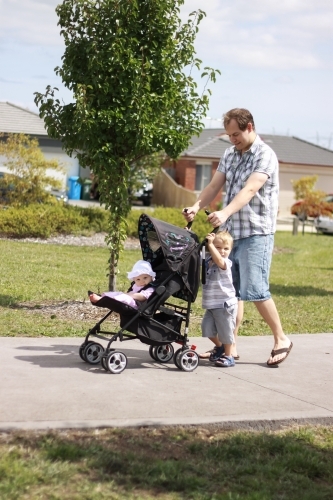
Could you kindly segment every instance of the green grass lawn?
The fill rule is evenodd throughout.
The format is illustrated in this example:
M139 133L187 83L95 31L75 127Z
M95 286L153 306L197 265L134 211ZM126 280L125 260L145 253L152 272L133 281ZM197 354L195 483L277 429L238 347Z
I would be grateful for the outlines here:
M1 257L0 270L1 288L0 292L1 336L83 336L94 323L84 320L63 319L55 314L43 314L43 304L50 302L79 301L87 301L87 290L102 291L108 288L107 269L108 251L102 248L69 246L16 242L8 240L0 240ZM277 232L275 240L275 252L273 258L271 274L271 291L278 308L284 328L286 333L316 333L333 331L333 317L331 313L333 292L333 237L308 233L304 235L293 236L289 233ZM252 303L246 304L244 320L239 335L263 335L271 333L258 314ZM139 250L125 250L121 256L117 288L126 289L129 283L126 274L136 260L142 257ZM200 324L202 315L200 291L193 309L190 327L190 336L200 335Z
M74 430L0 433L0 498L8 500L65 499L74 500L298 500L329 500L333 498L333 428L316 426L293 427L289 429L263 432L224 430L215 426ZM87 300L87 288L102 292L107 286L107 250L99 248L24 243L1 240L0 293L1 336L83 336L95 322L61 317L56 313L44 314L44 304L81 303ZM332 237L306 233L295 237L288 233L277 232L271 275L271 289L287 333L316 333L333 331L332 313L333 277ZM269 333L251 303L247 304L241 335L263 335ZM125 251L120 260L118 287L124 289L129 285L125 273L142 254L138 251ZM193 308L190 335L200 335L201 299L200 294Z
M333 499L333 429L326 427L303 427L280 431L263 432L222 430L215 427L177 427L112 429L9 433L0 435L0 498L8 500L64 499L73 500L152 500L157 498L163 500L327 500Z

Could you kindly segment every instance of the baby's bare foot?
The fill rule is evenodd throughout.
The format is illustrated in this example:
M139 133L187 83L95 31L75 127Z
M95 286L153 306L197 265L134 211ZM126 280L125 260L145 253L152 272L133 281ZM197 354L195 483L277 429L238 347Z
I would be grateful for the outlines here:
M89 296L91 303L93 303L93 304L100 300L101 297L98 295L94 293L90 295Z

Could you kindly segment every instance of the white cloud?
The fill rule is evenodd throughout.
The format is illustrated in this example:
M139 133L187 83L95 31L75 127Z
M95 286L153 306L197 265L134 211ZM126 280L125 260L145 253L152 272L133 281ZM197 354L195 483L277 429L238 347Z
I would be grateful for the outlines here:
M62 45L62 40L59 33L61 29L57 26L58 18L55 12L55 8L59 4L59 0L1 0L0 33L0 44L13 42L25 44L43 44L46 46Z
M196 46L199 57L206 59L215 60L221 63L235 63L247 67L251 66L265 68L275 67L281 69L306 68L319 68L332 67L331 57L328 52L332 52L333 38L332 27L333 11L333 2L329 0L281 0L277 2L272 0L236 0L231 3L221 0L211 0L203 7L208 16L202 21L197 39ZM200 8L202 2L198 0L189 0L185 4L182 12L187 13L195 8ZM323 45L326 50L322 50Z

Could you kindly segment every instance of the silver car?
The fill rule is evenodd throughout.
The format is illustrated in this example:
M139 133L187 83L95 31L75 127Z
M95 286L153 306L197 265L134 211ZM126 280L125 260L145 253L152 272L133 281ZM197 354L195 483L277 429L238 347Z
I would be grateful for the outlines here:
M314 225L317 231L322 233L329 234L333 234L333 217L323 216L318 216L314 221Z

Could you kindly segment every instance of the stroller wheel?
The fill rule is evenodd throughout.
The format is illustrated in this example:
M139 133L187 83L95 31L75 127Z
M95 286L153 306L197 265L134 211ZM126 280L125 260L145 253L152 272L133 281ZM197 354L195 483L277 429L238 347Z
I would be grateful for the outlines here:
M157 346L151 345L149 348L149 354L154 361L158 361L155 356L155 347Z
M174 349L172 345L173 344L167 344L165 345L157 346L153 349L153 353L156 360L157 361L163 363L168 363L173 357L174 353Z
M179 363L179 357L182 352L183 352L181 347L180 349L179 349L175 352L173 360L174 360L174 363L178 369L182 369Z
M93 365L100 363L101 357L104 351L104 349L102 345L98 343L94 342L89 342L83 352L84 357L87 362Z
M127 365L127 359L126 355L122 352L120 351L113 351L107 356L106 361L107 368L110 372L114 374L118 374L125 370L125 369Z
M187 349L180 353L177 360L180 366L181 370L189 372L194 371L197 367L199 363L199 358L197 354L194 350L188 349Z
M86 362L87 361L84 356L84 351L87 346L88 345L94 342L90 341L86 342L88 343L84 342L83 345L82 343L79 349L79 355L82 360Z
M107 362L106 358L107 357L103 356L101 358L101 364L105 371L108 371Z

